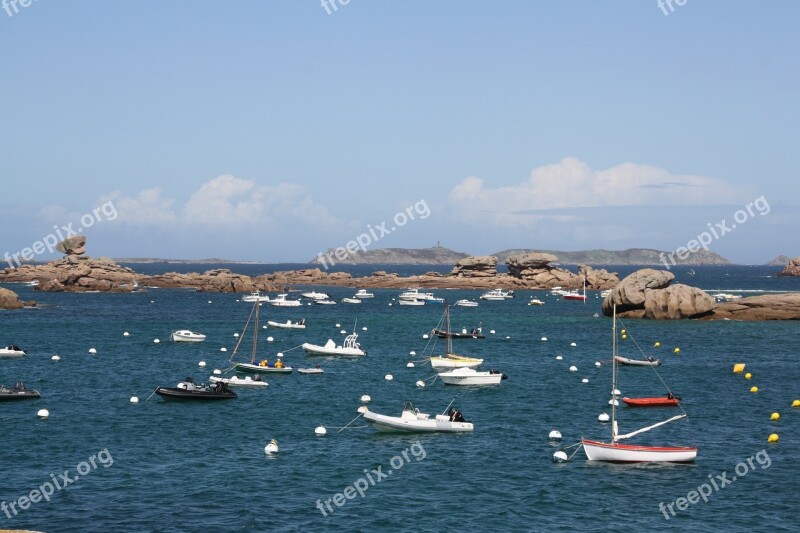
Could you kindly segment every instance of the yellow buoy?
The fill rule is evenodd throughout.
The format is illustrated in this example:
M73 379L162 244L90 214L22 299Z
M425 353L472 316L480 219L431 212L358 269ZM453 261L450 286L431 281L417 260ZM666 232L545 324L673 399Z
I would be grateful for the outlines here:
M623 335L626 335L626 331L627 330L623 329L619 332Z
M779 441L779 437L778 434L772 433L774 434L770 434L768 438L768 442L772 443L776 443Z
M745 366L747 366L743 363L735 363L733 367L733 373L739 374L743 372L744 372Z
M770 417L770 420L779 420L780 418L780 414L777 412L773 412Z
M792 404L792 407L800 407L800 400L794 400Z
M758 388L757 386L752 386L750 390L751 393L757 393L759 389Z
M676 354L680 353L680 349L681 348L677 347L674 349L674 353Z
M661 343L657 341L654 343L654 347L660 347L661 345Z
M622 337L622 341L623 340L627 339L627 335L626 334L622 334L621 339Z
M744 377L746 378L744 379L750 380L752 378L752 374L748 372L749 373L746 373Z

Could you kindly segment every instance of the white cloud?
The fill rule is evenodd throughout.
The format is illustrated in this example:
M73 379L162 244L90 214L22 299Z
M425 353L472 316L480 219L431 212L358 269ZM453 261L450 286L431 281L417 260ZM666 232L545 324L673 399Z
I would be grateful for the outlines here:
M118 214L115 220L120 223L127 223L133 225L152 225L156 226L173 223L178 219L172 208L174 200L162 197L162 192L160 188L152 188L141 191L134 197L125 196L121 191L115 191L99 199L98 205L111 201L116 209Z
M633 163L623 163L605 170L595 170L576 158L565 158L561 162L536 168L532 171L528 180L517 185L492 188L486 187L483 180L475 176L468 177L452 189L448 199L459 217L465 219L478 219L500 226L531 225L546 219L555 221L564 214L546 213L550 210L618 206L665 206L715 205L745 202L750 198L746 193L717 178L689 175L674 175L661 168ZM563 222L576 221L575 216L568 217Z

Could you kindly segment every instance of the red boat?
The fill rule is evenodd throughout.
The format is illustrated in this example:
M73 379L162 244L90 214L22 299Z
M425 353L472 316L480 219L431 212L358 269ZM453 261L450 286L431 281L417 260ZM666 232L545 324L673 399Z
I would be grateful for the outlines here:
M625 404L632 407L650 407L671 406L675 406L679 405L681 399L677 397L655 397L631 398L623 397L622 399Z

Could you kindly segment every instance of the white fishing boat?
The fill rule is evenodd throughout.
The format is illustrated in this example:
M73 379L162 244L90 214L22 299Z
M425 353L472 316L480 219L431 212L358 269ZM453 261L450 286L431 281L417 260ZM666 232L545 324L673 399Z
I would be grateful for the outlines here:
M316 367L306 368L301 368L297 369L297 372L303 374L320 374L324 373L324 370L317 365Z
M254 291L248 295L241 298L242 303L243 302L251 303L256 302L267 302L270 300L268 295L262 296L259 291Z
M628 358L616 355L614 357L614 361L621 365L636 366L652 366L650 367L659 366L662 364L660 360L649 357L643 360L635 359Z
M474 428L472 423L465 420L459 411L452 411L448 414L437 415L432 419L428 413L422 413L409 402L405 402L403 410L400 416L389 416L366 410L362 416L376 429L383 432L471 432Z
M15 345L8 345L0 349L0 358L17 358L25 356L26 352L22 349Z
M305 318L302 319L297 321L286 320L286 322L268 321L266 322L269 327L285 329L305 329L306 325Z
M680 446L662 446L622 444L618 441L624 440L685 417L686 413L672 417L663 421L626 434L620 434L617 419L617 402L611 402L611 438L609 442L596 441L584 438L580 439L588 460L619 463L664 462L678 463L693 462L696 458L698 449L694 447ZM616 310L614 307L613 324L612 363L612 378L611 389L613 398L617 388L618 369L617 350Z
M360 304L361 302L362 301L358 298L352 297L354 298L346 297L342 299L342 303L356 304Z
M309 292L305 292L301 293L302 296L314 300L327 300L331 298L328 294L314 291Z
M270 365L268 359L263 359L256 365L258 345L260 303L255 302L247 321L230 357L229 362L233 364L233 368L236 372L254 374L263 374L270 373L287 374L292 372L293 368L284 364L281 358L282 354L278 354L277 359L274 365ZM253 339L250 362L234 362L246 333L250 323L254 318Z
M346 337L342 345L338 345L330 338L326 344L322 346L309 343L304 343L300 346L310 355L337 356L364 356L367 352L361 348L359 343L357 342L358 334L354 332Z
M530 306L541 306L545 305L545 302L541 300L534 298L535 299L531 299L528 304Z
M425 292L421 292L416 288L412 288L400 294L398 297L399 300L418 300L422 301L440 303L444 301L444 299L435 297L432 293Z
M426 304L425 300L409 299L399 299L398 304L402 306L422 306L426 305Z
M369 292L365 289L359 289L354 296L355 298L364 299L373 298L374 294Z
M262 380L258 374L253 377L247 376L240 378L235 375L229 378L222 378L218 376L210 376L209 381L213 383L226 383L229 387L252 388L264 388L268 387L268 383Z
M494 289L483 293L480 297L480 299L491 301L497 301L509 299L514 298L514 291L512 290L505 291L501 289Z
M493 385L500 384L503 379L507 379L507 376L496 370L482 371L477 371L472 368L466 367L461 367L445 372L438 373L438 377L446 384L451 385L471 386L478 385Z
M334 305L337 303L333 300L327 299L317 299L312 302L316 305Z
M456 301L454 305L462 307L478 307L478 302L473 301L466 299L461 299L457 301Z
M171 340L175 342L202 342L206 339L206 335L199 333L193 332L189 330L178 330L171 333Z
M292 300L288 299L288 294L279 294L274 298L265 300L269 305L281 307L294 307L301 306L302 302L298 300Z

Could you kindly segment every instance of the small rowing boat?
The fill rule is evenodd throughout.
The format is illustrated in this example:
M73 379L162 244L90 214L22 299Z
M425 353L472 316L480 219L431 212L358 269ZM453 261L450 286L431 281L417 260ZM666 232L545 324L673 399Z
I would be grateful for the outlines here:
M622 399L625 404L632 407L652 407L675 406L679 405L681 399L673 396L666 396L662 397L649 397L633 398L623 397Z

